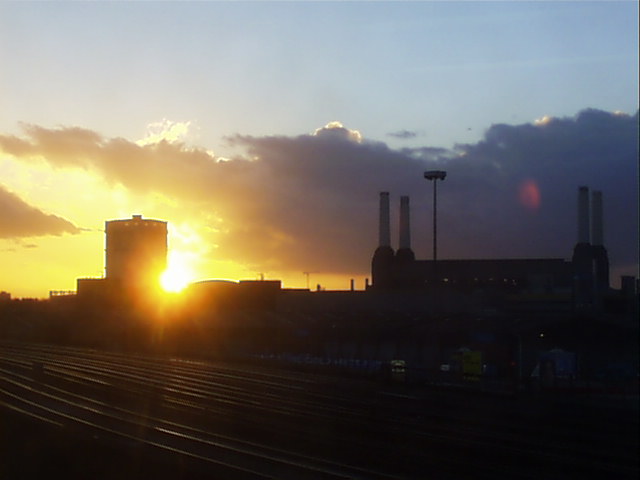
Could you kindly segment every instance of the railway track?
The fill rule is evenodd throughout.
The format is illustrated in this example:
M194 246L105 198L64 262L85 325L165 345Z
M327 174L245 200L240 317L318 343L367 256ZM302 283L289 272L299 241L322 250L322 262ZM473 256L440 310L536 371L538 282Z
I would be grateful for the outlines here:
M252 366L202 362L173 358L122 354L56 346L0 343L0 406L62 435L71 432L80 438L99 438L114 448L146 448L147 460L175 458L188 463L190 471L222 478L324 478L466 478L572 478L583 475L634 479L638 474L637 451L637 414L582 407L569 408L550 402L524 403L516 399L476 398L438 392L404 392L374 382L349 380Z

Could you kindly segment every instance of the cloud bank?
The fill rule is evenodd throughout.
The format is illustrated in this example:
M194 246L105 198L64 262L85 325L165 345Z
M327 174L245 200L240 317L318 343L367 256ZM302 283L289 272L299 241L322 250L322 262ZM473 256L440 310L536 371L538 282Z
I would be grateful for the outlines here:
M51 214L47 214L25 202L13 193L7 190L4 186L0 185L0 226L0 238L19 238L40 236L47 235L60 235L64 233L77 234L80 230L70 222L60 217Z
M395 150L383 143L369 141L335 121L309 135L255 137L235 134L227 141L244 154L230 159L220 159L206 150L164 140L141 144L121 138L106 138L90 130L78 128L49 129L27 124L21 137L0 135L0 151L24 162L45 161L58 168L84 169L136 192L160 192L200 212L200 222L210 223L216 256L254 266L261 271L317 271L327 273L368 274L371 255L376 246L378 192L391 191L395 225L400 194L412 196L413 247L420 258L428 255L430 244L431 185L422 178L425 169L447 169L447 179L439 188L439 250L443 258L569 257L576 238L577 186L586 185L604 192L605 240L613 267L638 264L638 113L632 116L587 109L570 118L550 118L522 125L493 124L479 143L459 145L452 151L429 147Z

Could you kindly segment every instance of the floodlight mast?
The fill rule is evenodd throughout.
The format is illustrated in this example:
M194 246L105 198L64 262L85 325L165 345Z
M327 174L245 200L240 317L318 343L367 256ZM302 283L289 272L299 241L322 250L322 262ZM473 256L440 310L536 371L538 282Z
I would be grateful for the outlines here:
M424 177L429 180L435 180L437 179L444 180L446 176L446 171L434 170L430 171L428 171L424 173Z
M437 281L437 272L436 268L437 254L437 180L443 181L446 176L446 171L438 170L433 170L424 172L424 178L433 182L433 256L434 288Z

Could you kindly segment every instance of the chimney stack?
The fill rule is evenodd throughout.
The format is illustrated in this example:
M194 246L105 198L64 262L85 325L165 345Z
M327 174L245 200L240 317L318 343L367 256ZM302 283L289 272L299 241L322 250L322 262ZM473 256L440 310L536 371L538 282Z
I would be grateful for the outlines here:
M589 189L585 186L579 186L578 203L578 238L577 240L578 244L584 243L585 244L590 244L590 217L589 194Z
M591 243L595 246L604 246L603 216L603 210L602 191L592 191L591 216Z
M380 192L379 223L379 244L374 253L372 260L372 284L373 288L387 288L393 285L393 274L394 252L391 247L390 234L390 219L389 196L389 192Z
M400 201L400 212L399 235L399 249L411 249L410 230L410 215L409 196L401 196Z
M574 269L574 297L576 304L579 308L592 308L599 309L603 308L603 295L609 290L609 264L607 251L603 244L603 207L601 191L593 191L590 204L589 188L582 185L579 189L578 202L578 241L574 248L572 260Z
M391 247L390 234L390 215L389 192L381 192L380 195L379 226L379 247Z

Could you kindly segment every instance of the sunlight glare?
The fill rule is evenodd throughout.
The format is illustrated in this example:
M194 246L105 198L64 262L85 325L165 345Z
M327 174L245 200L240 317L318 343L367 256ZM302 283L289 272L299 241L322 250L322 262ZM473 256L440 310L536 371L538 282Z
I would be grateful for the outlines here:
M179 254L173 254L169 256L168 267L162 274L160 279L162 288L167 292L177 293L183 290L194 278L193 272L189 265L189 263L185 257Z

